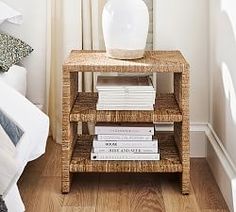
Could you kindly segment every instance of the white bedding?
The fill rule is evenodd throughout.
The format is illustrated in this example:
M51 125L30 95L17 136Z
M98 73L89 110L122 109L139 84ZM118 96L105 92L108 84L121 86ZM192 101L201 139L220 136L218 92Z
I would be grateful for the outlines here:
M4 22L4 21L8 21L15 24L21 24L22 22L23 17L22 16L19 12L10 7L6 4L4 2L0 1L0 24Z
M18 171L14 180L14 181L11 186L7 192L3 197L9 212L21 212L25 211L25 207L21 197L18 189L17 182L22 174L26 165L27 165L28 161L30 161L30 155L35 152L35 150L32 146L30 140L26 137L28 136L23 136L20 141L20 145L17 145L16 149L17 153L16 158L18 165L19 163ZM46 142L41 142L40 144L44 146L46 146ZM45 152L43 151L40 153L42 154Z
M24 96L26 95L27 81L27 72L25 68L17 65L13 65L9 70L8 72L0 72L0 80L1 80L14 88Z
M22 173L27 163L28 162L37 158L42 155L45 151L48 134L49 126L49 118L33 104L18 92L9 86L4 83L5 82L0 81L0 109L24 131L24 134L19 142L16 147L17 155L16 153L16 158L19 164L18 176L16 180L17 181ZM15 181L11 188L8 192L4 197L4 199L10 212L20 212L24 211L23 204Z

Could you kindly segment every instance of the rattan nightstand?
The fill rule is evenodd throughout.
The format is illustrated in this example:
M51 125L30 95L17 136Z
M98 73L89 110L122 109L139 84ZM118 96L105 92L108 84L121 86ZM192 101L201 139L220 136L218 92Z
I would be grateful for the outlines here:
M181 173L182 179L182 194L189 194L190 184L189 131L189 65L179 51L150 51L145 53L145 58L131 61L110 59L106 57L105 52L97 51L72 51L63 66L63 117L62 126L63 130L62 135L62 192L67 193L70 191L71 181L73 173L80 172L162 172ZM117 72L148 73L156 72L167 73L173 73L174 77L174 89L173 93L163 94L157 95L155 107L154 111L96 111L97 93L78 93L78 72ZM161 161L90 161L90 155L92 135L77 135L77 122L174 122L174 131L166 133L156 132L160 145Z

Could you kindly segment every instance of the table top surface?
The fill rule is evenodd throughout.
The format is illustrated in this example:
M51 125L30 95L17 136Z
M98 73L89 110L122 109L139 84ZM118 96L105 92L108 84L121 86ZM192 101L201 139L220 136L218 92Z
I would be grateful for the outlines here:
M63 71L76 72L76 71L83 72L182 72L189 69L189 65L188 63L180 51L176 50L177 51L146 51L144 57L140 59L132 60L121 60L109 58L104 51L95 51L77 50L73 50L65 61L63 67Z

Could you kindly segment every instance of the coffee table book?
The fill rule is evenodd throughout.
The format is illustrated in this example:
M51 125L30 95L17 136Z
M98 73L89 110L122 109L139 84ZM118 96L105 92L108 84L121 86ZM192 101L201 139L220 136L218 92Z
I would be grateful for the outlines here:
M93 147L96 148L114 147L121 148L133 148L131 147L142 148L151 147L156 148L158 147L158 143L157 140L149 141L125 141L121 140L117 141L97 141L95 138L93 141Z
M98 76L97 81L96 89L99 91L108 91L106 92L117 91L154 91L154 89L153 85L149 76Z
M95 124L95 134L98 135L139 135L143 136L148 135L154 135L154 124L150 123L112 123L114 124L108 123L100 123L102 122Z
M125 135L127 134L119 135L110 134L102 135L98 134L97 136L96 134L96 139L100 141L114 141L118 140L133 141L152 141L153 137L152 135Z
M132 153L134 154L126 153L121 153L117 154L109 153L96 153L92 152L91 155L91 160L97 160L104 161L102 160L123 161L130 161L134 160L141 161L155 161L160 160L160 154L158 153Z

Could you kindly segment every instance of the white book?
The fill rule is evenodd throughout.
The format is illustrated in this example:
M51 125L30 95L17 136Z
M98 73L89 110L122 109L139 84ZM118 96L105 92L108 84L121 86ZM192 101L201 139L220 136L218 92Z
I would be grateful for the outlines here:
M150 93L151 94L147 93L142 95L138 93L134 94L125 93L123 94L118 95L117 93L116 95L112 92L110 92L105 95L103 94L102 96L99 92L98 95L99 99L129 99L127 98L136 99L144 99L142 98L150 99L154 99L156 96L154 92L154 94Z
M140 98L145 97L147 96L151 98L152 97L156 97L156 92L155 90L151 91L136 91L138 90L130 91L112 91L106 90L108 91L102 91L98 92L99 99L100 98L110 98L110 97L114 98L127 97Z
M153 85L141 86L137 86L121 85L116 85L112 86L96 86L97 91L100 92L114 91L115 92L136 92L134 91L139 92L153 92L154 90L154 89Z
M144 101L140 102L142 101L138 102L130 101L131 100L116 102L112 101L108 102L109 101L105 102L101 102L100 100L98 100L97 105L106 106L110 107L111 106L113 107L118 106L132 107L131 106L139 107L137 106L142 107L148 107L152 106L153 108L154 103L152 102Z
M102 104L97 104L96 107L97 110L130 110L147 111L152 111L154 110L153 105L118 105Z
M95 134L98 135L112 135L110 134L117 135L154 135L154 126L153 124L141 123L121 123L112 125L108 123L97 123L95 127Z
M126 141L152 141L152 135L97 135L97 140L100 141L123 141L121 140Z
M100 105L126 105L128 106L136 104L139 105L145 105L149 106L155 104L155 99L145 99L147 98L139 99L134 99L130 98L124 99L113 99L115 98L111 99L112 98L108 99L98 99L98 100L97 104Z
M148 147L150 148L145 147L147 148L94 148L93 151L95 153L119 153L117 154L124 153L134 153L132 154L137 153L158 153L158 148Z
M110 92L110 93L114 91L115 92L119 93L122 92L122 93L124 92L128 93L133 92L152 92L154 91L154 87L152 86L123 86L105 87L107 86L102 87L98 87L97 85L96 90L99 92L97 93L104 92Z
M92 151L91 156L91 160L111 160L120 161L137 160L142 161L149 160L153 160L155 161L160 160L160 154L158 153L145 154L145 153L130 154L126 153L115 154L111 153L93 153Z
M156 93L156 91L155 90L151 91L147 91L143 90L145 91L136 90L132 91L129 90L125 91L127 90L115 91L111 90L108 90L104 91L99 91L98 94L99 97L105 97L103 98L110 97L116 98L123 97L129 97L140 98L146 96L151 97L155 97Z
M140 99L134 99L128 98L130 99L98 99L97 104L100 105L124 105L129 106L133 105L137 106L141 105L142 106L151 106L149 105L153 106L155 103L155 99L144 99L146 98Z
M93 148L126 148L153 148L157 149L158 148L158 144L157 140L151 141L141 141L143 142L137 141L98 141L94 140L93 143Z

